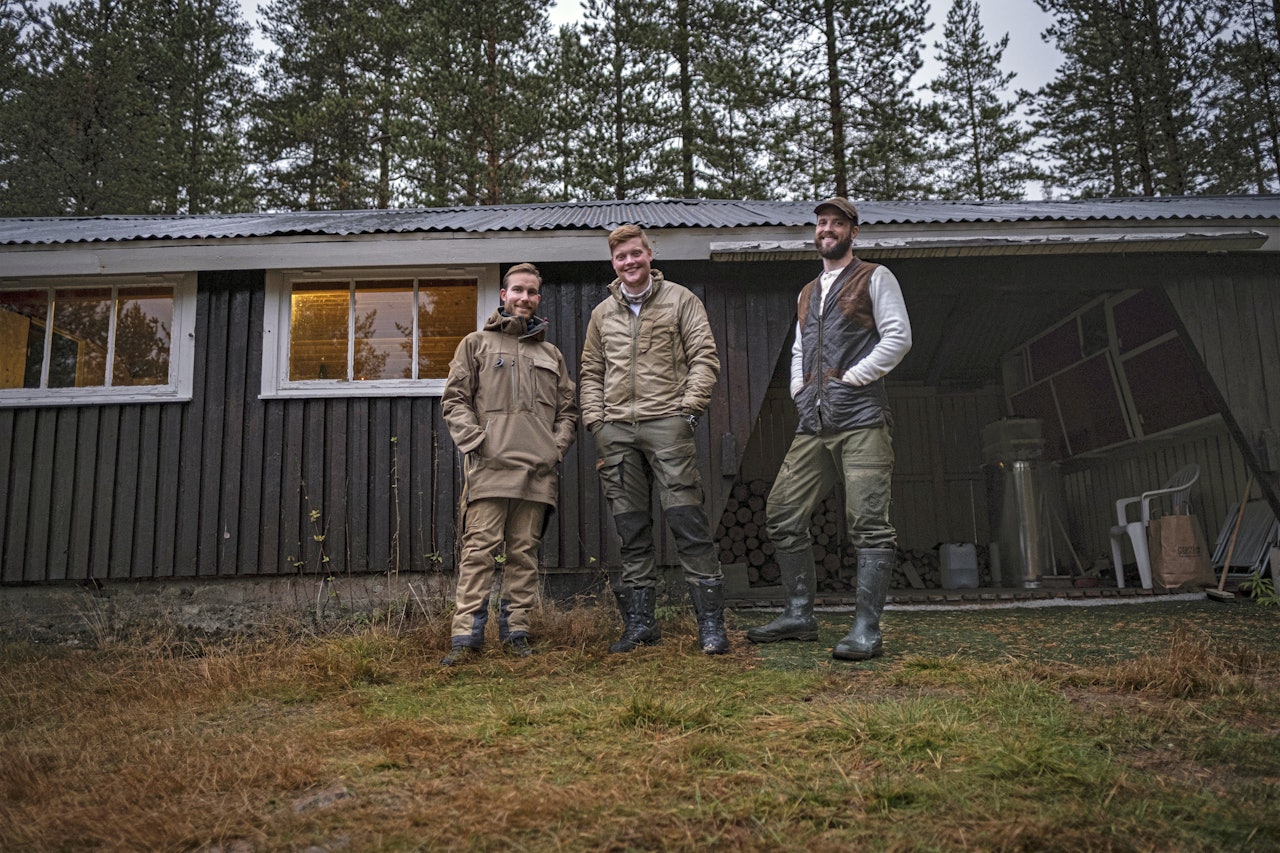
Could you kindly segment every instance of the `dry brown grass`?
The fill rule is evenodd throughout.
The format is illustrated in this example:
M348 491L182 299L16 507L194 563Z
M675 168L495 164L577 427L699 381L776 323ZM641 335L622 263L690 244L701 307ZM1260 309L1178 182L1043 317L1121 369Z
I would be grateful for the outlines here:
M324 635L298 630L252 639L60 649L0 645L0 847L6 850L626 850L776 849L997 850L1263 849L1280 838L1276 781L1263 762L1235 754L1276 757L1275 730L1256 732L1223 719L1262 720L1280 706L1271 663L1217 643L1202 653L1194 637L1167 644L1166 655L1095 667L910 655L862 668L833 665L820 649L781 650L804 657L804 666L783 666L735 633L731 654L710 659L697 653L692 621L684 610L669 611L664 644L623 656L604 653L619 626L612 610L583 606L538 611L539 654L519 660L490 647L475 663L450 670L437 667L448 644L447 618L382 620ZM1260 804L1242 816L1240 801Z

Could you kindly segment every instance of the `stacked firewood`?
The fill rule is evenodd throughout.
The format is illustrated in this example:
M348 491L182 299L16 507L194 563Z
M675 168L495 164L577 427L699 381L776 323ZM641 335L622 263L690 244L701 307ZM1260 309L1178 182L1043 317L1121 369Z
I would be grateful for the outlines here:
M771 483L760 479L735 484L714 534L722 565L745 565L750 586L770 586L780 583L780 574L775 557L775 547L767 536L765 507ZM845 541L843 498L838 492L833 492L821 504L811 517L810 529L818 589L827 592L847 592L856 589L856 549ZM892 588L939 589L942 585L938 550L898 549L898 564L890 583ZM984 579L988 583L985 548L977 561Z

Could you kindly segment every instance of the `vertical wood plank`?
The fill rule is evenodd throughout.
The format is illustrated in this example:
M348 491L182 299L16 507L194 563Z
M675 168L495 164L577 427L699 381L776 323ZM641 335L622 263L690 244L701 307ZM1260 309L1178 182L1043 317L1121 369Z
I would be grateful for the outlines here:
M11 418L11 442L13 451L9 458L11 467L8 478L6 493L7 505L6 536L3 544L6 582L41 581L45 579L27 561L27 532L31 509L32 468L37 417L35 410L17 410Z
M256 575L272 571L263 563L261 538L267 520L262 499L266 480L266 442L269 438L266 426L266 405L258 396L261 386L263 345L264 277L261 271L240 273L240 285L246 289L248 321L244 331L245 371L241 409L243 413L241 432L243 439L242 476L237 497L238 550L235 559L238 574Z
M78 522L71 526L68 559L69 565L75 567L76 577L95 577L92 562L92 536L94 513L94 489L97 466L97 439L101 411L100 407L83 407L76 418L75 455L76 462L74 491L72 497L71 515Z
M220 467L218 509L219 529L215 532L217 547L214 571L221 576L233 576L240 573L242 483L246 473L245 444L245 400L249 369L247 362L251 349L247 336L251 328L251 294L244 284L244 274L229 272L220 274L217 280L225 295L223 302L225 313L223 339L227 342L222 395L225 401L222 417L221 448L215 452L220 458Z
M75 457L77 412L65 409L53 412L56 419L54 445L57 449L52 468L49 473L52 483L51 509L48 519L50 535L48 562L50 579L83 578L85 569L83 564L77 566L69 562L71 539L75 525L72 510L74 501L76 461Z
M122 576L111 560L111 532L114 526L115 480L118 464L120 406L103 406L100 411L99 427L97 435L96 469L94 487L94 506L92 514L92 538L90 552L90 564L93 578L118 578Z

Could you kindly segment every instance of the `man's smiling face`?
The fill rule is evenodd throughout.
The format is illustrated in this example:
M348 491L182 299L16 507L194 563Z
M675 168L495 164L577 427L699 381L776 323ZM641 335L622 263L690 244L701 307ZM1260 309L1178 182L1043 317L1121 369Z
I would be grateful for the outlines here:
M611 259L615 273L627 289L634 293L639 293L648 286L653 255L650 249L645 246L641 238L636 237L619 244L614 250Z

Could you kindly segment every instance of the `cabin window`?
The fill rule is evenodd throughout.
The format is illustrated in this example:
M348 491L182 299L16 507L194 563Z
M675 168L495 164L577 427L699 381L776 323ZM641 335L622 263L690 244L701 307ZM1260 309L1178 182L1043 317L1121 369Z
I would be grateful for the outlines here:
M0 406L189 400L191 395L195 281L194 275L167 280L146 279L96 280L89 284L73 280L8 282L0 291Z
M1056 459L1092 452L1198 423L1217 414L1217 408L1198 376L1190 353L1176 331L1172 316L1152 291L1133 291L1097 300L1054 327L1005 356L1002 366L1010 414L1043 420L1047 455Z
M463 337L474 330L497 302L496 269L328 272L324 271L288 271L268 276L268 311L263 323L268 346L264 347L263 396L379 396L441 393L453 353Z

